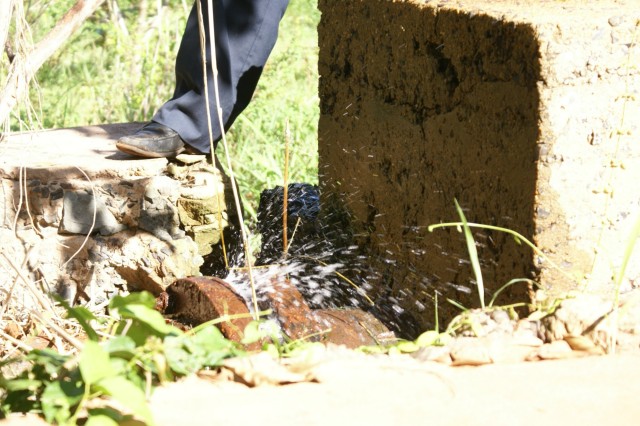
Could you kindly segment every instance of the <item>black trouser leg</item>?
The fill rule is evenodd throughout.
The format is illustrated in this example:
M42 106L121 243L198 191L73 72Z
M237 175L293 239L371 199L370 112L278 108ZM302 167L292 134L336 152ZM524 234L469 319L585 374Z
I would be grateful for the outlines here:
M277 38L279 23L290 0L212 0L214 7L215 49L218 68L218 78L220 102L225 130L229 128L237 117L246 107L251 99L264 66ZM210 152L210 147L205 102L200 40L198 26L197 6L195 3L189 17L176 61L176 87L173 97L161 107L152 120L160 123L176 131L184 141L202 152ZM207 0L200 0L206 32L207 82L212 115L211 119L214 141L218 141L221 137L214 92L213 76L210 69L210 55L207 10Z

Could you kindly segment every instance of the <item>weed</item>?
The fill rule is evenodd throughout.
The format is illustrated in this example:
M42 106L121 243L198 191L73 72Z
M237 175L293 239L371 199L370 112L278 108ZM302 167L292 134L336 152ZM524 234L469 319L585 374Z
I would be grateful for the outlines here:
M76 424L81 416L119 423L128 418L135 418L151 425L154 421L146 401L154 385L210 367L220 365L225 358L242 354L243 350L236 344L224 338L218 329L212 325L204 326L190 332L184 332L166 323L161 314L153 309L155 301L152 295L143 292L113 298L109 305L111 318L100 320L84 307L66 307L68 316L77 319L85 331L87 338L77 355L64 355L48 349L31 351L25 358L6 361L1 366L23 360L30 362L32 366L15 378L0 377L0 387L5 390L0 405L1 413L26 412L40 413L48 422L64 425ZM108 330L107 337L100 340L101 330Z

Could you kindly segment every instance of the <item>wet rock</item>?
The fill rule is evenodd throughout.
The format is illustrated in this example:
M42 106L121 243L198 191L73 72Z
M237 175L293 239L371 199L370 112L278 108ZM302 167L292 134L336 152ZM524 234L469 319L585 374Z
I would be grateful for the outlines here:
M324 327L329 330L319 341L328 342L339 345L343 345L350 348L356 348L361 346L380 345L390 344L396 341L396 337L389 329L370 313L354 308L348 308L344 309L333 309L319 310L315 312L317 324L316 328L322 329Z
M371 314L354 308L312 310L294 284L285 277L276 275L271 281L269 290L265 292L266 300L262 302L263 307L271 307L284 333L292 340L305 339L342 345L352 348L367 345L374 345L388 343L395 340L394 334Z
M246 326L252 321L252 317L243 298L239 296L230 284L216 277L191 277L178 280L166 289L166 296L162 296L161 304L162 306L166 306L163 313L170 318L186 324L194 326L229 315L238 317L216 324L226 338L238 342L242 340ZM253 348L257 349L254 344Z
M318 186L302 183L293 183L288 185L287 232L287 237L289 246L288 255L307 255L319 250L322 242L319 233L317 221L320 207ZM283 187L279 186L269 190L265 190L261 193L258 211L258 229L262 238L261 252L258 260L258 264L269 264L282 259L284 251L283 228L284 192Z

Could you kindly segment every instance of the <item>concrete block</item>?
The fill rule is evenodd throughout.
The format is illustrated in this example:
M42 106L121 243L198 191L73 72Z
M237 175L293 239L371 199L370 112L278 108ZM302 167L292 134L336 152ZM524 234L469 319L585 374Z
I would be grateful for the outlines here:
M486 286L486 298L513 278L535 279L551 294L576 289L610 295L615 291L612 276L619 270L633 225L640 218L640 131L640 46L640 8L637 1L455 1L319 0L322 17L319 29L321 117L319 127L320 180L324 200L337 199L347 208L357 240L368 252L377 275L378 294L397 299L400 306L414 314L423 326L433 325L434 295L439 294L441 321L451 317L458 310L443 301L449 298L470 307L479 303L463 238L455 229L427 231L428 225L459 220L453 201L457 199L470 222L510 228L536 243L546 257L540 256L505 233L476 229L475 234ZM498 304L528 301L526 285L516 284L499 297ZM623 290L640 284L640 261L629 264Z

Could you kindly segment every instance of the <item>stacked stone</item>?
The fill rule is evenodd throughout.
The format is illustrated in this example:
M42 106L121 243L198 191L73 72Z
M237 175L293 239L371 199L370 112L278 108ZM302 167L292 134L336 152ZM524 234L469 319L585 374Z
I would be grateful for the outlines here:
M157 295L178 278L200 275L200 268L213 246L220 244L220 233L227 225L226 201L222 174L202 156L185 156L171 163L164 159L139 160L117 152L113 143L120 135L133 132L137 124L70 129L12 136L0 147L5 153L0 158L0 176L3 182L0 197L0 232L3 252L25 267L24 273L34 281L44 282L47 291L60 293L71 301L88 298L93 306L101 306L114 294L123 290L148 290ZM0 287L7 288L11 285L8 278L0 283Z

